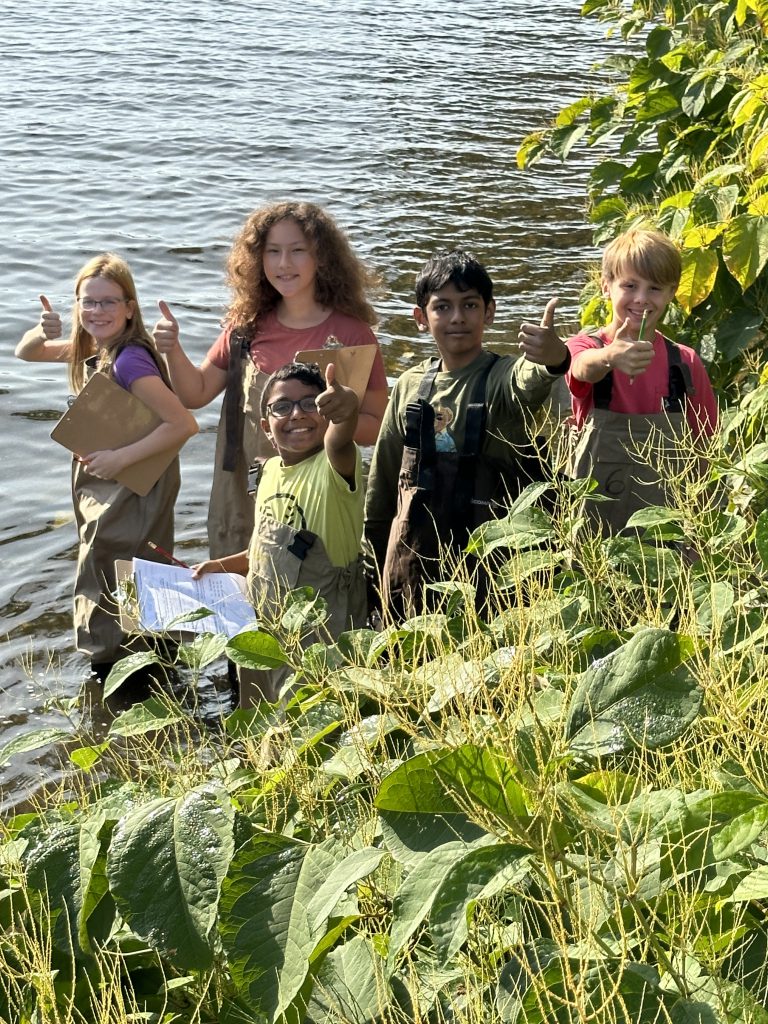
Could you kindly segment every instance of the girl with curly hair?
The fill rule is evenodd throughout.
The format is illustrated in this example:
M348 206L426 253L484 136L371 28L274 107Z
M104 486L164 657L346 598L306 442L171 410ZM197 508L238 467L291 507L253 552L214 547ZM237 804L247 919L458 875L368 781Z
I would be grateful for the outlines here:
M74 614L77 649L90 655L92 671L103 680L112 664L127 653L113 595L116 588L115 559L154 558L149 540L172 551L174 539L174 504L180 484L179 462L176 456L147 494L141 496L116 480L128 467L157 453L176 451L198 430L195 419L171 389L166 370L144 326L129 264L113 253L100 254L85 264L75 278L71 337L64 339L61 317L44 295L39 296L43 308L39 323L24 334L15 351L22 360L68 363L71 388L79 394L88 375L101 371L152 409L162 422L142 440L114 449L81 452L72 461L72 487L79 544L74 601Z
M267 378L303 350L322 348L331 335L345 346L378 344L371 328L377 319L367 296L375 279L353 251L344 233L326 211L309 202L283 201L266 205L250 215L235 240L228 261L228 281L232 294L221 334L198 367L191 362L179 342L179 324L165 302L159 304L162 316L153 333L158 350L167 357L172 383L182 401L191 409L203 407L224 391L208 519L209 554L213 558L247 547L253 527L254 504L249 495L249 470L273 454L260 425L260 395ZM355 440L363 445L375 442L387 400L386 378L381 353L377 352L360 412Z

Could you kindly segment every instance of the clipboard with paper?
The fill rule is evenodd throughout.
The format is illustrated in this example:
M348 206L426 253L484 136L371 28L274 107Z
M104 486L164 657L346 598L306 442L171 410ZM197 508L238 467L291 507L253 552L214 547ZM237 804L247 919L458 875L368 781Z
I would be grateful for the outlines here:
M297 352L296 361L306 363L316 363L324 376L328 363L334 363L337 380L342 384L353 389L361 402L366 391L378 346L374 344L341 346L335 338L330 337L324 348Z
M246 629L255 628L256 616L247 596L245 578L229 573L210 573L193 580L191 568L134 558L115 560L120 627L126 632L151 632L198 635L206 632L221 633L231 637ZM199 615L200 609L206 609L209 614Z
M99 371L91 377L51 432L51 438L76 455L85 455L97 450L116 449L138 441L149 435L163 420L143 402ZM117 476L117 481L142 497L146 495L177 455L177 449L170 449L155 454L132 464Z

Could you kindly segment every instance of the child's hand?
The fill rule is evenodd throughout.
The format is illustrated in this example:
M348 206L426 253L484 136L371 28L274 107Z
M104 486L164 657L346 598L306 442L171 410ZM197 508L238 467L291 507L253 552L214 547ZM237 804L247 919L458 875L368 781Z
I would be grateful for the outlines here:
M221 567L220 563L216 560L206 560L191 566L192 574L192 579L197 579L206 574L212 572L220 572L224 571Z
M104 450L95 452L85 456L79 457L79 461L85 466L90 474L98 478L108 480L115 480L118 474L125 469L125 461L120 449L115 450Z
M529 361L542 365L556 367L564 363L568 354L568 350L564 342L558 336L554 328L554 314L558 299L553 297L548 303L539 325L526 322L522 324L518 335L519 347Z
M630 320L626 319L616 332L608 348L608 360L611 368L619 370L632 378L640 375L647 370L654 358L654 349L651 341L634 341L630 338L625 338L624 333L628 328Z
M43 308L40 320L40 327L47 341L48 340L54 340L62 337L62 324L60 315L52 309L50 302L45 295L40 294L39 298Z
M157 303L163 318L158 320L153 330L153 337L157 350L163 354L169 354L179 346L179 326L178 322L171 312L167 303L161 300Z
M327 387L317 398L316 403L318 411L327 421L334 423L340 423L348 420L357 415L359 403L357 396L353 389L345 386L336 380L335 367L333 363L329 363L326 369L325 376Z

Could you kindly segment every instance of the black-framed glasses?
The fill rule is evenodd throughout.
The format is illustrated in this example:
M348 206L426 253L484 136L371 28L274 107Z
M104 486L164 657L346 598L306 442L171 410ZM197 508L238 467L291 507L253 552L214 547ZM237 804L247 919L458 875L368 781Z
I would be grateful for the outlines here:
M78 297L77 301L81 308L86 311L92 311L99 307L106 312L113 311L119 304L124 303L129 300L122 298L116 298L112 297L101 300L96 300L89 297Z
M299 407L300 410L306 414L317 413L316 396L309 395L295 401L285 398L276 400L266 406L267 412L276 418L281 419L286 418L292 415L294 408Z

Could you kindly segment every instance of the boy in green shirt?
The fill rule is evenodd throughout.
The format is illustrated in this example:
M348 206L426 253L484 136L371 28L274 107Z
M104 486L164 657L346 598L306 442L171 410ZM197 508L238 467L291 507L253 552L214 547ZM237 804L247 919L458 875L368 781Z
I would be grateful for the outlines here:
M451 576L446 561L461 554L472 529L491 518L503 514L507 505L531 479L531 456L521 459L520 451L530 444L527 428L531 413L540 408L549 395L554 380L566 372L570 363L569 351L553 330L555 299L550 302L540 325L524 324L519 335L522 357L499 356L483 348L484 331L494 320L493 284L485 268L469 254L455 249L432 257L417 275L414 315L419 331L432 333L439 355L404 372L395 385L375 449L366 498L365 534L373 549L381 577L383 600L395 616L415 614L424 608L424 584Z

